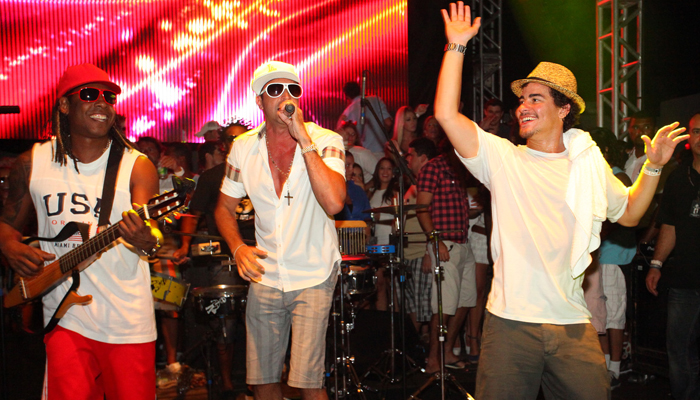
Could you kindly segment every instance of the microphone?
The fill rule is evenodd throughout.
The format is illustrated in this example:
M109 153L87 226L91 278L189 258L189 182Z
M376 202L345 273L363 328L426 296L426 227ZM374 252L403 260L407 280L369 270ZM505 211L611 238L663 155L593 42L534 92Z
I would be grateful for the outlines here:
M295 105L290 102L285 105L284 110L291 116L295 111Z
M367 72L365 69L362 73L362 82L361 103L361 111L360 124L364 126L365 120L365 106L366 88Z

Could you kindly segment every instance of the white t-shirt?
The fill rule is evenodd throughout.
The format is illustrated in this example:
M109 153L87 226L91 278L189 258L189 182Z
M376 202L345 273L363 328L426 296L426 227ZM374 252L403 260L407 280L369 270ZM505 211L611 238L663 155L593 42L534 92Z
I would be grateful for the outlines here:
M377 239L376 244L381 245L390 243L390 235L393 231L393 224L394 218L392 214L380 213L374 216L375 220L374 235ZM387 189L376 189L373 193L370 199L370 207L375 208L392 205L392 202L383 202L382 199Z
M571 166L567 151L558 154L544 153L513 144L477 128L479 132L479 149L476 157L462 160L471 173L489 189L492 195L493 225L491 249L495 265L493 283L486 308L493 314L506 319L535 323L571 324L588 322L591 315L587 309L582 288L582 276L571 278L571 253L575 218L565 199ZM627 204L627 190L608 168L607 179L608 218L615 221L623 214Z
M625 164L624 168L625 172L630 178L632 182L635 182L639 175L642 167L647 158L646 154L644 154L638 158L636 156L635 149L631 149L629 157Z
M386 105L379 97L373 96L367 96L366 98L371 104L380 120L376 120L368 107L365 112L365 122L364 129L360 123L361 115L361 96L356 96L342 113L346 120L350 120L358 123L357 128L362 140L362 146L374 153L380 153L384 151L384 144L387 140L386 136L381 127L384 123L384 120L392 117L388 112Z
M260 133L265 128L264 124L237 137L227 159L226 173L221 186L221 192L235 198L250 197L255 213L255 234L258 247L267 252L267 257L257 260L266 269L259 283L287 292L311 287L322 283L329 277L334 265L341 260L334 219L326 213L314 195L304 159L297 144L290 174L281 192L281 197L277 197L270 168L265 135ZM306 123L309 136L316 145L324 163L331 169L344 177L344 148L341 136L334 132L324 129L313 123ZM292 199L287 199L288 191Z
M85 306L73 305L59 322L60 326L97 341L114 344L151 342L157 338L148 263L132 248L119 239L113 247L103 253L100 258L80 273L81 281L78 295L93 295L92 302ZM90 223L90 237L95 236L99 215L95 210L101 196L109 150L105 151L101 157L89 164L78 163L79 174L75 170L72 159L64 167L53 161L53 140L33 147L30 190L37 214L39 237L52 237L58 234L68 221ZM132 209L130 187L131 173L137 158L143 154L133 150L124 152L117 178L113 205L109 220L113 224L121 220L121 212ZM68 280L43 297L45 325L49 320L59 303L70 287L72 279ZM77 233L63 242L40 242L42 250L61 256L82 244L81 234Z

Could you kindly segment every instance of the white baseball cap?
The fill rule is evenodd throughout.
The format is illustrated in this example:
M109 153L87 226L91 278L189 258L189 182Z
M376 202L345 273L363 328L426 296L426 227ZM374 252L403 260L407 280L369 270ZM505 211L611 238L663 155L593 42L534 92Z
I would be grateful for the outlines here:
M254 76L251 82L251 88L257 95L261 95L265 84L274 79L281 78L285 78L293 81L297 83L301 82L294 66L287 63L276 61L268 61L257 68L254 73Z
M217 130L221 128L220 124L218 122L214 121L209 121L203 125L199 132L198 132L194 135L198 137L203 137L206 133L212 130Z

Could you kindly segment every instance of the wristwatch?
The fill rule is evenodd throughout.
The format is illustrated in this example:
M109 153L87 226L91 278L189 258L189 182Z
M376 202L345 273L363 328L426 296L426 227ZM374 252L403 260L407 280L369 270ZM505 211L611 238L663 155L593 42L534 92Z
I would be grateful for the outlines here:
M467 47L463 45L456 43L447 43L445 47L445 52L450 51L455 51L460 53L466 56L467 52Z

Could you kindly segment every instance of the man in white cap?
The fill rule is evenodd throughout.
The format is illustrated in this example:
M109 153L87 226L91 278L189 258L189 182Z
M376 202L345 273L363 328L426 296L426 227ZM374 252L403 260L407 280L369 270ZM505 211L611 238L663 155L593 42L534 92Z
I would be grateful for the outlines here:
M264 123L252 130L237 137L233 144L227 160L227 168L215 214L218 228L232 250L241 278L251 282L247 300L246 320L247 330L247 383L254 386L255 399L282 399L280 380L291 327L293 331L288 385L301 389L303 399L327 398L322 388L325 334L332 296L341 259L334 222L331 216L343 209L345 198L343 141L339 135L311 123L305 123L298 103L302 93L299 77L292 65L271 60L256 69L250 86L256 95L256 103L264 115ZM255 225L257 248L243 244L235 217L236 206L248 194L256 212Z
M201 128L194 136L200 137L204 137L205 141L215 141L219 140L219 132L222 127L218 122L214 121L209 121L204 124Z
M687 137L676 123L660 129L653 140L645 136L648 160L643 173L629 190L615 178L589 134L571 127L586 104L577 93L576 80L572 73L561 65L543 62L525 79L513 82L511 88L521 101L516 113L520 126L520 135L527 140L527 146L518 146L484 131L475 123L457 111L461 85L462 69L468 41L477 34L480 24L478 17L472 25L469 7L460 2L450 5L450 11L442 10L448 42L438 82L435 105L435 115L469 171L491 191L493 215L492 254L495 263L493 285L488 301L482 340L482 354L477 375L476 399L536 398L541 384L546 398L604 399L611 395L605 362L595 330L590 323L581 285L584 271L591 261L590 252L598 248L601 224L606 218L627 226L634 226L645 211L655 192L661 169L671 157L676 144Z
M86 252L86 247L75 250L82 240L79 232L63 242L41 241L39 249L20 243L23 227L35 211L39 237L54 237L70 222L88 223L91 238L96 234L100 213L106 208L102 193L109 159L115 160L118 167L109 222L119 225L120 240L100 252L100 240L91 242L89 253L100 256L80 274L79 295L93 297L88 304L71 306L55 328L45 335L46 369L43 392L44 398L53 399L129 399L149 400L155 398L155 350L156 330L148 264L141 256L154 254L163 236L143 222L132 208L132 203L143 204L158 193L158 177L154 166L142 153L138 153L114 125L116 114L114 107L121 88L111 81L107 73L94 65L85 63L67 68L58 83L51 121L54 138L21 155L12 170L10 194L0 221L0 250L18 275L25 278L35 276L41 272L45 262L72 253L75 258ZM45 323L50 319L71 287L71 280L62 282L42 298Z

